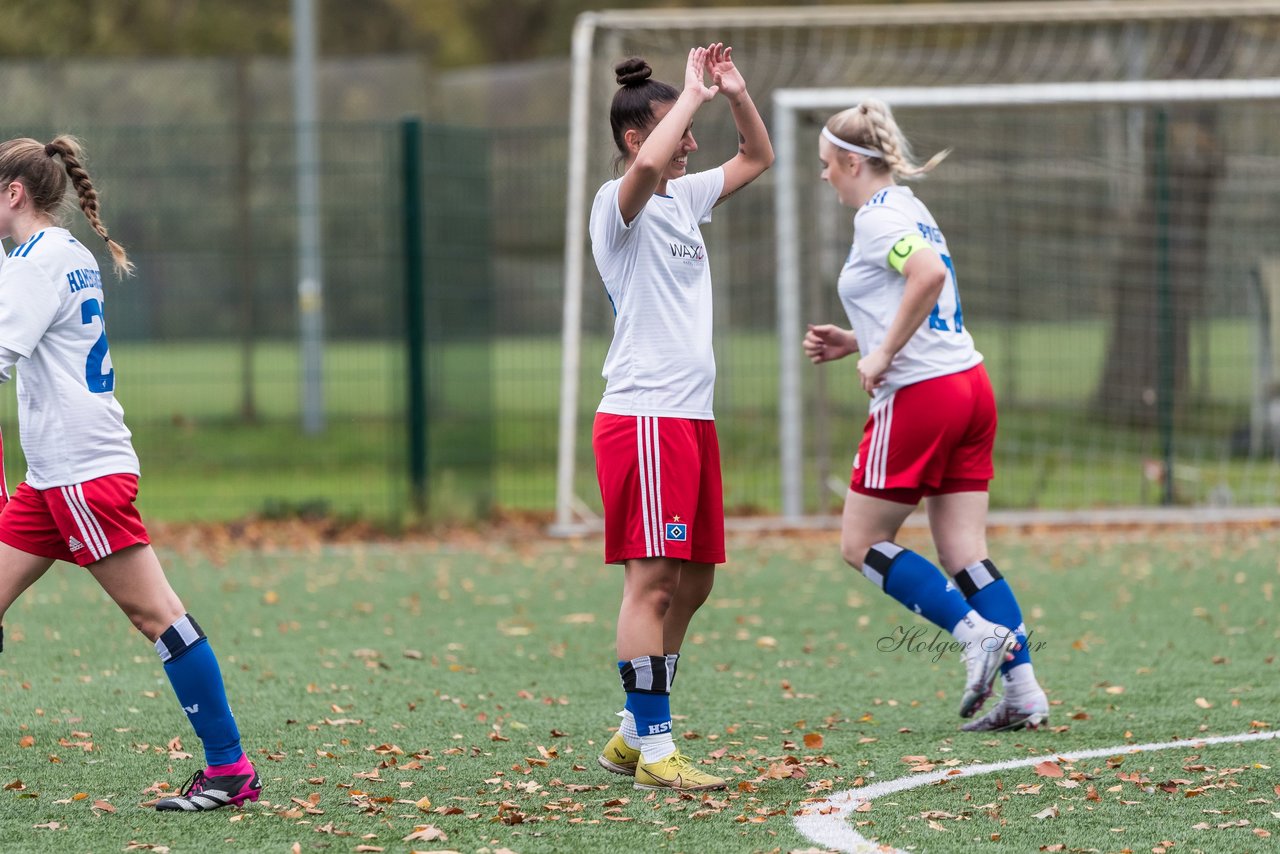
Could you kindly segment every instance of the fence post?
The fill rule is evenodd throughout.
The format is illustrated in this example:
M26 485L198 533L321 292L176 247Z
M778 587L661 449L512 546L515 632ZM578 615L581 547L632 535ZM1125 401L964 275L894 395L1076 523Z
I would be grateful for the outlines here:
M404 306L406 328L407 392L407 428L410 494L414 512L420 515L426 511L428 504L428 452L427 385L424 302L424 258L422 206L421 189L422 123L419 117L405 117L401 123L401 173L403 192L403 257L405 275Z
M1164 469L1162 504L1171 505L1175 504L1174 435L1175 364L1171 270L1171 208L1168 151L1168 115L1164 109L1157 109L1155 116L1155 170L1156 256L1157 318L1157 414Z

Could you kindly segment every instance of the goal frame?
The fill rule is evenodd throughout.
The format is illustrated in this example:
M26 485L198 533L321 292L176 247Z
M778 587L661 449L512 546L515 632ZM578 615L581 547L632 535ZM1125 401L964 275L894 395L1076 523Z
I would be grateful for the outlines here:
M551 534L572 534L599 524L575 493L575 481L580 388L583 296L587 234L589 149L594 51L600 33L633 31L690 30L714 26L776 30L788 28L843 25L894 29L921 25L972 24L1014 24L1030 22L1074 23L1187 19L1205 20L1280 15L1280 0L1224 0L1208 5L1199 0L1068 0L1059 3L1005 2L962 4L917 4L902 6L716 8L672 10L619 10L582 13L576 20L572 39L568 165L566 200L561 368L556 477L556 508ZM1117 91L1117 87L1148 87L1174 83L1213 88L1227 83L1252 87L1263 81L1203 81L993 84L993 88L1011 90L1039 86L1045 92L1092 87ZM803 484L800 465L790 467L802 479L792 483L784 462L783 517L798 521L802 510ZM903 93L911 87L888 90L824 90L776 89L774 107L802 93L819 91L868 94L875 91ZM926 91L975 90L965 97L978 97L983 85L917 89L921 98ZM783 457L788 454L785 430L800 436L798 421L780 425ZM779 332L785 307L779 282ZM796 367L783 358L783 372L798 374ZM1183 100L1210 100L1203 93ZM774 136L783 129L774 115ZM789 114L794 134L795 109ZM1134 94L1136 104L1146 100Z
M995 84L946 87L786 88L774 91L772 137L776 154L774 208L775 227L777 332L779 351L779 445L782 519L798 524L804 515L802 342L800 236L797 158L799 112L844 109L870 97L882 100L894 108L925 108L948 109L1086 104L1104 106L1138 106L1219 101L1280 101L1280 78L1262 78L1254 80L1164 80L1116 82Z

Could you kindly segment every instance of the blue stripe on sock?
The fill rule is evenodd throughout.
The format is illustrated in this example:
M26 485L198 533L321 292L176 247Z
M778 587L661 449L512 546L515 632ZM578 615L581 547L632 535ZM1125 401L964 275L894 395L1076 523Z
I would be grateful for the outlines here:
M181 705L203 744L207 765L226 765L238 761L243 752L240 743L240 734L226 698L224 684L216 656L206 638L200 638L180 657L165 664L164 669Z
M1020 630L1016 632L1021 648L1013 654L1013 658L1002 665L1002 672L1007 672L1011 667L1031 662L1021 609L1012 590L1005 579L1000 578L973 594L968 600L969 604L985 618L1000 625Z
M913 551L903 550L894 559L885 581L884 589L886 593L915 613L919 614L950 633L972 608L952 582L933 564Z
M661 693L636 693L628 694L628 706L636 720L637 733L642 737L671 731L672 723L669 694Z

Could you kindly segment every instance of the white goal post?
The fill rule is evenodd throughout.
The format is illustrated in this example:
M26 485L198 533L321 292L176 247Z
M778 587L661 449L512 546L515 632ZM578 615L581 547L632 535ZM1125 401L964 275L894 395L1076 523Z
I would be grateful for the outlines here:
M894 106L951 106L1002 103L1071 103L1074 97L1100 104L1151 103L1167 98L1196 101L1273 97L1279 52L1265 47L1280 24L1279 0L1069 0L1057 3L1021 2L758 8L648 9L583 13L576 22L572 47L564 259L564 290L554 532L568 534L599 526L577 491L584 413L581 397L584 284L588 275L587 215L595 179L609 147L605 114L612 89L612 62L632 52L667 60L699 39L718 37L738 45L744 58L769 54L769 67L752 65L749 76L757 102L768 107L779 158L761 184L775 186L779 209L796 181L794 158L783 155L783 146L796 144L798 110L848 106L859 96L875 92ZM803 328L784 277L797 274L785 241L780 240L776 288L783 402L779 424L783 474L777 500L786 518L797 519L803 510L801 419L794 405L799 365L797 338ZM1255 64L1215 79L1164 81L1179 74L1174 57L1204 50L1199 24L1216 21L1246 22L1251 43L1231 49ZM779 234L798 225L779 216L773 226ZM911 84L887 88L856 85L864 82ZM1253 75L1261 79L1220 79Z
M779 89L774 92L772 137L777 157L774 206L777 252L777 304L779 357L779 419L782 517L797 522L804 516L803 414L801 341L805 322L801 315L801 265L799 255L801 213L798 200L797 146L808 145L816 150L816 139L799 139L797 117L800 112L819 110L837 112L870 97L881 99L895 109L908 107L949 109L1080 104L1121 106L1130 105L1160 105L1189 102L1280 101L1280 78L1251 80L1176 80L1088 83L1011 84L982 86L843 89Z

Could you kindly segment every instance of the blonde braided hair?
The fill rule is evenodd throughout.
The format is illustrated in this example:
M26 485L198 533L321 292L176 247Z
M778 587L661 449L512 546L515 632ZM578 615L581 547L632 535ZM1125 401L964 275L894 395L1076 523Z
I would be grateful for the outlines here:
M45 152L49 157L60 156L77 195L80 207L93 230L104 240L111 255L117 275L132 275L134 268L123 246L111 238L100 217L98 194L92 183L88 173L80 162L81 150L77 140L71 136L61 135L45 146Z
M909 144L896 122L889 106L878 99L868 98L855 107L844 110L830 117L826 124L827 130L844 141L883 152L881 158L867 158L868 164L877 171L890 172L895 178L910 179L920 177L931 171L950 153L950 148L939 152L922 165L916 163Z

